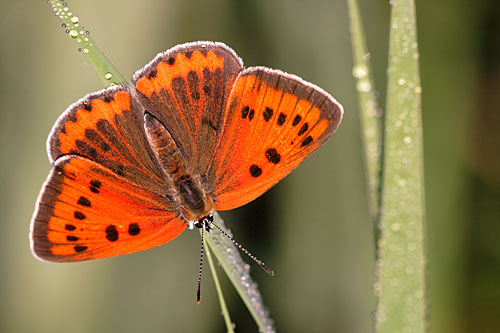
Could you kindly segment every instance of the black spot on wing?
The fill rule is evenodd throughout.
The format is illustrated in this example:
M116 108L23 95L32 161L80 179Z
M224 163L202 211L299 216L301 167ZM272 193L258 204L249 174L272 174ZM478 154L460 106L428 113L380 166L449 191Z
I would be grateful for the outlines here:
M286 115L284 113L280 113L279 117L278 115L277 125L279 126L283 125L286 119Z
M79 211L75 211L74 213L74 217L79 220L84 220L86 217L86 215ZM68 225L68 223L66 226L67 229Z
M106 237L109 241L113 242L118 240L118 232L115 225L108 225L106 229Z
M292 123L292 126L296 126L302 119L303 118L299 115L296 115Z
M272 164L277 164L280 162L281 158L280 154L279 154L275 148L271 148L266 150L265 155L269 162L274 163Z
M134 236L138 235L140 232L141 231L139 225L136 223L131 223L130 225L129 223L128 231L129 235Z
M298 134L300 136L305 133L308 129L308 123L305 123L301 128Z
M103 185L102 184L99 180L91 180L90 182L91 186L98 188L99 188Z
M264 120L267 122L271 119L272 116L274 111L272 111L274 110L268 107L266 107L263 113Z
M301 146L303 147L309 145L313 140L314 139L310 136L308 136L302 141Z
M89 188L93 193L97 193L96 194L100 192L99 189L101 186L102 185L100 181L96 180L92 180L91 179Z
M78 201L77 203L80 205L87 207L91 207L91 203L86 197L82 196L81 196Z
M241 113L242 111L242 119L245 119L247 116L250 110L249 106L245 106L244 108L243 106Z
M88 249L88 247L86 246L82 246L76 245L78 246L74 246L75 253L76 252L82 252Z
M252 177L257 178L255 177L259 177L262 173L262 169L258 166L254 164L252 165L251 165L249 170Z

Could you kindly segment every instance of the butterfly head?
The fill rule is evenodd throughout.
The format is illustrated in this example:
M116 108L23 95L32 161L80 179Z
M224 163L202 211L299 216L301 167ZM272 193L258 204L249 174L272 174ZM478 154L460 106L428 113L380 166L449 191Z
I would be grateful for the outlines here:
M212 230L212 226L211 225L213 221L213 215L214 214L210 213L209 214L196 221L190 221L188 227L191 231L195 227L200 229L202 228L206 231L208 232Z

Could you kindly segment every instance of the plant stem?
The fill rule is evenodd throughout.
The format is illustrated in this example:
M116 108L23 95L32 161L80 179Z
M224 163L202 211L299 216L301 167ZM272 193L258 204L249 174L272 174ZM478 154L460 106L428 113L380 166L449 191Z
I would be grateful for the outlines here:
M385 119L384 160L381 226L381 238L379 243L378 280L376 289L379 294L379 304L376 316L376 328L378 332L424 332L426 328L425 259L425 222L421 104L421 90L419 74L415 9L414 0L393 0L392 4L389 55L387 105Z
M214 264L210 250L208 247L204 246L214 281L216 288L221 308L223 317L227 328L228 333L234 333L233 324L230 317L229 312L227 308L222 290L219 281L217 274L216 268ZM200 229L200 233L203 231Z
M260 332L274 332L273 322L269 315L268 310L264 307L262 297L255 282L251 278L249 272L250 266L242 260L239 249L234 245L232 241L216 230L214 230L206 236L207 242L239 294L258 326ZM214 210L214 223L230 234L219 215Z
M350 21L351 38L354 64L353 71L353 75L356 81L360 111L360 115L362 139L364 151L363 155L368 188L368 196L370 215L375 226L377 226L380 212L381 200L380 193L382 158L382 112L377 100L370 62L370 54L367 50L362 22L358 5L356 0L347 0L348 5Z
M53 12L62 22L62 26L67 34L78 44L78 50L83 52L98 75L103 82L105 86L116 84L121 84L127 82L126 80L98 47L90 36L89 31L82 26L78 17L73 14L65 2L54 0L49 0L48 2Z

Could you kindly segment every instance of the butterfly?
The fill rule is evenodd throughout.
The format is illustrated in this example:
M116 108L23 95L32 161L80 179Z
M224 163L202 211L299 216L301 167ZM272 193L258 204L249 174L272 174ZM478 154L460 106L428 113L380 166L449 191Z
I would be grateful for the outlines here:
M72 262L124 255L157 247L177 237L191 223L207 222L213 210L228 210L247 204L264 193L288 174L322 145L335 132L343 117L343 108L334 98L320 88L293 75L263 67L244 68L242 60L226 44L215 42L193 42L177 46L157 55L150 63L134 74L131 83L114 86L89 94L70 106L57 120L48 138L47 149L52 169L40 192L31 224L30 235L32 253L40 260L52 262Z

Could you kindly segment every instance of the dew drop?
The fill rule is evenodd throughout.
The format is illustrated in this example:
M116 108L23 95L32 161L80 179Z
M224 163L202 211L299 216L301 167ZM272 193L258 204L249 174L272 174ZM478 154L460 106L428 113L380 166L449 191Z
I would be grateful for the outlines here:
M366 66L367 65L361 64L357 65L353 68L353 76L356 78L363 78L367 76L368 70Z
M75 16L71 18L71 22L76 23L78 23L79 19L77 16Z
M105 79L109 80L114 76L112 74L108 72L109 73L106 73L104 77L105 77Z
M83 48L83 52L86 54L90 53L89 52L89 49L87 48Z
M370 92L372 88L371 83L368 79L363 79L358 82L357 87L358 91L366 92Z
M398 80L398 84L400 85L404 85L406 82L407 81L403 78L401 78Z
M78 32L76 30L73 30L69 31L69 35L73 38L76 38L78 36Z

